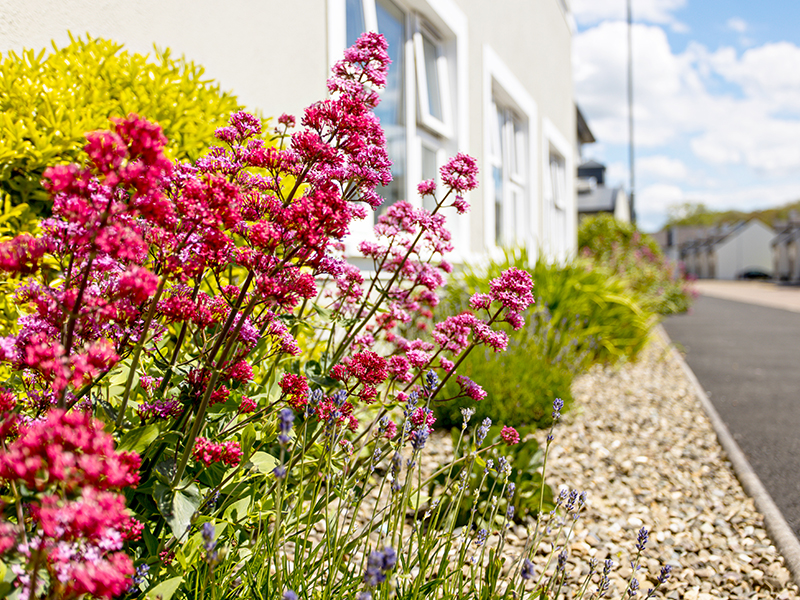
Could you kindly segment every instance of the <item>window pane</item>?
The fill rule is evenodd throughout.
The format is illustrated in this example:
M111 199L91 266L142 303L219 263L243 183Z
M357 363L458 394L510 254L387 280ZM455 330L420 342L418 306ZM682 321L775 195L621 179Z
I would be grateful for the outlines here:
M504 217L503 188L503 178L502 169L497 167L493 167L494 194L495 202L495 244L499 246L504 244L503 229L504 231L503 221Z
M346 0L346 43L348 47L352 46L358 38L366 29L363 13L362 0Z
M443 120L443 115L440 91L440 85L437 64L437 46L423 34L423 48L428 96L428 108L430 115L441 121Z
M386 134L387 150L389 158L392 162L392 170L393 180L389 185L379 189L378 193L385 198L381 211L393 203L405 197L405 178L406 132L404 114L404 87L403 82L404 60L405 19L403 14L391 4L376 1L377 20L379 32L384 35L388 43L388 52L391 62L387 77L387 84L381 95L381 102L375 111Z

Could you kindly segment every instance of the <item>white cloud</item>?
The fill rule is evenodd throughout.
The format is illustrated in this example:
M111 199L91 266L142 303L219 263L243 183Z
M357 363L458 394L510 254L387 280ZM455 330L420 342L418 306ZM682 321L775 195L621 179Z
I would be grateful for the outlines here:
M731 47L713 52L694 42L681 54L673 53L663 29L657 25L634 25L634 140L637 148L660 148L678 141L687 141L697 157L712 165L743 165L759 173L781 175L800 168L800 80L800 48L785 41L750 49L740 55ZM576 97L596 137L610 144L626 144L628 140L626 85L626 24L608 21L574 36L574 65ZM729 91L711 93L711 83L721 79L728 83Z
M731 30L740 33L745 33L748 29L748 24L742 19L738 17L732 17L727 21L726 26Z
M635 166L637 174L648 176L653 179L684 180L688 177L688 170L685 164L679 159L673 158L663 155L655 155L639 158L636 162Z
M681 33L688 31L688 26L676 19L671 13L686 6L686 0L636 0L632 6L632 17L634 21L668 25L675 31ZM578 23L582 26L594 25L606 20L626 20L626 0L572 0L572 10Z

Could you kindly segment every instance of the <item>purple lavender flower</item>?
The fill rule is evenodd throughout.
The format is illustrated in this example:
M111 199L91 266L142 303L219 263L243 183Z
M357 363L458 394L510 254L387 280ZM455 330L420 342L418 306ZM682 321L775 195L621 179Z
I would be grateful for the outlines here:
M556 398L553 403L553 409L552 418L557 421L561 416L560 412L563 407L564 403L561 398Z
M522 565L520 573L521 578L526 581L531 580L534 576L534 566L532 562L527 558L525 558Z
M649 532L644 526L638 531L637 542L636 547L639 552L643 551L648 541Z
M434 390L439 382L439 378L437 374L432 370L431 370L426 373L425 378L425 387L429 390Z
M478 429L476 433L476 445L479 446L483 443L487 435L492 423L491 419L487 417L483 420L481 425Z
M557 564L557 571L564 571L568 554L566 548L559 553Z
M294 412L286 407L279 412L279 427L281 432L278 436L278 441L281 445L285 445L289 443L290 439L288 435L292 428L293 422L295 418Z
M298 596L293 590L289 589L287 589L284 593L282 597L282 600L298 600Z
M215 528L213 524L209 522L205 522L202 527L202 535L204 542L204 547L206 551L211 552L214 548L216 546L216 542L214 538Z
M670 577L672 569L672 565L666 565L662 567L660 575L657 580L659 584L665 583Z
M480 547L485 543L488 536L488 530L482 527L478 532L475 542L476 546Z
M635 596L637 594L639 587L639 583L637 579L638 578L633 577L631 581L630 586L628 590L628 594L631 598Z
M367 587L375 587L382 583L386 580L387 573L393 569L396 564L397 558L396 552L390 546L386 546L383 551L377 550L371 552L367 562L367 565L364 577L364 582Z
M515 494L516 486L514 482L512 482L508 484L506 491L506 495L509 501L510 500L511 500Z

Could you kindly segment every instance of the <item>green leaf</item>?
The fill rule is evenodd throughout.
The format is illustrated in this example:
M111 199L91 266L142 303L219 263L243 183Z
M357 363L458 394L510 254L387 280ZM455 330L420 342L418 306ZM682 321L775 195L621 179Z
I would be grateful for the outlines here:
M242 441L242 449L243 455L242 460L247 461L256 438L256 431L255 426L251 423L245 427L241 437Z
M158 483L155 488L154 498L160 512L169 525L175 538L181 540L190 527L192 518L201 503L202 499L199 489L195 484L191 484L187 488L174 492L166 484Z
M278 465L278 458L265 452L258 451L254 453L250 459L251 464L257 468L259 472L266 474L272 473L272 472Z
M155 600L160 597L163 600L170 600L183 582L182 576L178 576L167 580L146 591L145 596L146 600Z
M116 451L122 451L133 452L140 454L159 436L159 424L153 423L129 431L122 437Z

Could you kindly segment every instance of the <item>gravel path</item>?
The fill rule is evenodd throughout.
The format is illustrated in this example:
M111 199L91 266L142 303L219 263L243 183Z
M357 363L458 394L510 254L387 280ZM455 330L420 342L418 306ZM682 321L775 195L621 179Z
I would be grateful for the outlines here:
M663 562L673 566L673 576L662 589L667 598L695 600L738 598L774 598L782 600L798 598L798 590L764 528L763 519L740 485L686 377L661 340L657 338L637 363L618 369L595 369L574 383L575 404L556 429L546 480L555 488L563 486L588 492L587 511L577 524L570 550L571 571L577 575L592 556L600 561L610 557L620 567L612 579L612 588L624 589L638 529L643 525L652 531L643 570L638 574L643 592L652 587ZM523 543L514 533L524 534L518 527L508 535L507 544L517 547Z

